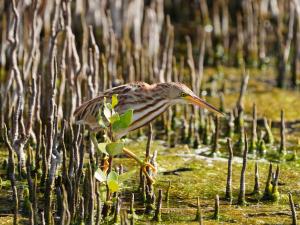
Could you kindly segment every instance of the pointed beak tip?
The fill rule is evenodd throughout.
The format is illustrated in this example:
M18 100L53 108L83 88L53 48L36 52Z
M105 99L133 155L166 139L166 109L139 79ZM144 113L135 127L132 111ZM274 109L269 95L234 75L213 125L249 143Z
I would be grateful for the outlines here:
M220 111L216 114L220 117L226 117L226 114Z
M222 112L212 105L203 100L198 97L188 97L189 102L200 107L201 107L205 108L214 113L218 116L220 117L224 117L226 116L225 113Z
M205 108L207 109L213 113L220 118L222 118L226 117L226 114L223 112L215 108Z
M207 109L216 115L217 117L222 118L226 117L226 114L218 110L214 109Z

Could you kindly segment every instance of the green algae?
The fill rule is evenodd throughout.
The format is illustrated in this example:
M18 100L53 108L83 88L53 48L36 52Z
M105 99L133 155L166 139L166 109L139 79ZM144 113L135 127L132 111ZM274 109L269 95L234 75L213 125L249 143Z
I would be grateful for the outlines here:
M219 222L223 224L228 224L232 223L241 224L276 224L279 218L282 223L288 224L290 220L287 193L292 191L295 203L300 201L300 196L295 191L300 189L300 184L298 179L300 175L300 161L286 162L280 163L281 171L278 190L279 194L277 203L269 203L261 202L257 196L251 195L254 184L254 172L255 160L249 160L248 166L246 172L246 198L248 205L239 208L235 204L237 200L240 174L242 164L240 159L235 157L233 161L233 175L232 179L233 195L233 206L224 200L226 181L227 162L225 158L212 158L195 154L195 150L190 148L186 145L177 145L176 148L167 148L162 141L154 141L150 152L157 150L158 154L157 161L159 168L158 174L156 176L155 190L161 189L165 192L168 188L170 180L172 187L169 194L169 203L163 200L162 213L162 220L161 224L199 224L194 221L197 209L196 198L200 197L200 204L205 224L214 224L217 222L212 219L214 204L214 198L217 193L220 197L220 215ZM122 163L125 171L135 170L136 172L130 174L123 183L121 193L128 193L138 190L139 165L128 158L115 158L115 166ZM145 139L138 142L130 141L127 144L129 149L143 159L146 143ZM268 171L268 162L263 160L259 162L260 180L260 187L264 186ZM137 211L136 224L144 224L150 222L151 218L140 213L141 203L137 203ZM190 168L188 170L174 174L164 175L164 172L178 169L179 168ZM1 193L2 199L9 199L8 190ZM9 224L10 219L5 217L2 221L9 221L1 224ZM0 208L1 213L8 208Z
M255 164L255 160L249 160L246 172L246 197L247 205L239 208L235 205L237 200L241 166L241 160L235 157L233 161L233 175L232 179L233 195L233 206L224 200L226 181L227 161L223 158L217 158L199 157L192 149L188 149L186 145L177 146L176 148L168 148L161 146L161 142L154 142L152 150L159 150L157 161L159 167L159 171L156 177L155 189L168 190L169 180L172 184L172 188L169 194L169 203L163 202L162 218L163 224L199 224L194 221L197 209L196 199L200 196L200 203L204 218L205 224L215 224L212 218L213 214L214 200L215 195L219 193L220 199L220 217L219 221L223 224L231 223L242 224L277 224L279 217L282 224L289 224L290 220L288 199L287 194L292 190L299 190L300 186L298 179L300 172L300 161L280 163L281 173L279 179L279 187L275 190L277 203L260 202L262 195L252 195L254 184ZM267 176L269 163L263 159L259 164L260 178L260 188L264 187ZM129 143L129 148L139 155L143 157L144 141L139 144L135 143ZM163 172L178 168L190 168L191 170L171 175L163 175ZM140 216L137 224L144 224L146 220ZM300 196L293 194L295 202L300 201ZM130 162L126 160L124 167L126 168ZM118 163L125 162L121 158Z

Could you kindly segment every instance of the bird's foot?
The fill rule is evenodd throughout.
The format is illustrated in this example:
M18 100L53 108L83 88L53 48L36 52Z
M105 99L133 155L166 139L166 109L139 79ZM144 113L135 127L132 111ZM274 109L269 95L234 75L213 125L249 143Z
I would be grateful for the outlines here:
M148 171L153 171L151 172L155 173L157 172L155 167L150 163L148 162L144 162L143 164L142 162L141 169L143 173L146 177L147 179L151 184L154 183L155 180L149 175Z
M151 172L156 173L156 169L153 165L146 161L148 160L143 161L136 156L133 152L126 148L123 148L123 152L131 158L132 158L141 165L141 170L142 172L146 177L149 182L154 183L154 179L149 175L148 171L153 171Z

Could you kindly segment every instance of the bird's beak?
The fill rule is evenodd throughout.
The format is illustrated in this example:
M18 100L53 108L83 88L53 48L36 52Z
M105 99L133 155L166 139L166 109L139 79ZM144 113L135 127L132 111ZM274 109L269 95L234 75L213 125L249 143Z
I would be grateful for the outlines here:
M188 100L189 103L196 105L200 107L205 108L212 112L216 113L218 116L222 116L223 118L224 114L215 107L203 100L196 96L186 96L188 97L184 97Z

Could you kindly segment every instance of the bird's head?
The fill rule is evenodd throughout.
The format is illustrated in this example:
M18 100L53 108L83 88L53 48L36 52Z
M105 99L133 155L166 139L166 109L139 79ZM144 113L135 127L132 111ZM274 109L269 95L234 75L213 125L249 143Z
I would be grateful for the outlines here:
M162 84L165 89L166 97L168 97L172 105L173 104L178 104L176 103L183 104L191 104L199 106L199 107L208 109L210 111L215 113L220 116L224 116L225 115L221 112L215 107L205 101L197 96L198 95L194 94L192 90L190 89L185 85L181 83L173 82L169 82L171 83L165 83L164 85Z

